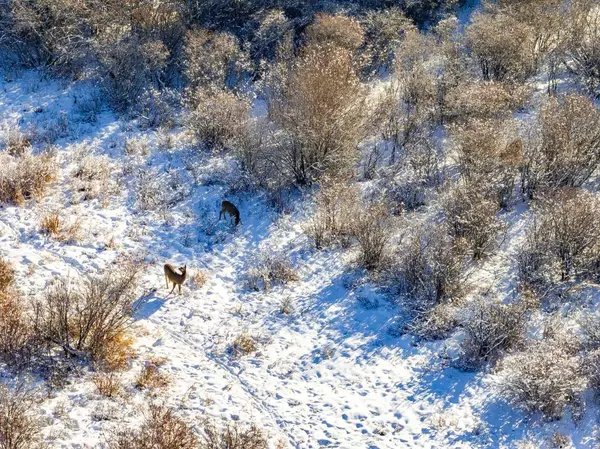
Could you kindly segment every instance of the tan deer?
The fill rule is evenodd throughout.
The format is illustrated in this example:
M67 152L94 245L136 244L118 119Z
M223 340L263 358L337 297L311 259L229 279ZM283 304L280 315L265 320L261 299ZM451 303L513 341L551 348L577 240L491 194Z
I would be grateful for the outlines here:
M240 213L236 206L232 203L228 201L224 200L226 201L222 201L222 207L219 216L219 221L221 218L221 216L226 217L225 213L227 213L231 216L235 217L235 224L236 226L241 222L240 217Z
M173 282L173 288L169 294L173 293L176 286L179 286L179 295L181 295L181 285L185 282L187 274L187 266L181 267L179 268L180 274L171 264L167 263L164 267L165 278L167 283L167 289L169 286L169 282Z

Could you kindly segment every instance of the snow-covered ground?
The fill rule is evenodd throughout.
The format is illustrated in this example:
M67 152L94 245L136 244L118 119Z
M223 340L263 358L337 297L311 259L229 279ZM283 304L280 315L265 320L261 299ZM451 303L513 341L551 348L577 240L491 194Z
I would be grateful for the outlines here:
M148 394L132 387L135 377L147 360L164 357L171 384L152 400L174 406L184 418L199 426L206 417L259 423L281 447L362 449L514 447L513 443L530 435L544 439L559 430L573 437L574 448L588 448L596 421L594 411L589 411L576 429L568 419L553 424L527 418L492 395L491 374L461 372L449 365L453 341L425 343L394 333L401 311L356 270L351 251L334 250L321 252L314 250L301 229L311 199L290 199L288 213L276 214L262 194L234 194L222 180L233 174L225 157L194 154L194 149L173 130L175 145L170 149L161 148L155 131L142 131L103 109L94 124L81 120L79 104L91 93L91 86L43 80L37 72L26 72L15 77L0 76L0 121L22 127L52 128L59 119L66 130L56 141L61 171L48 196L20 207L0 207L0 253L17 269L17 285L24 295L39 295L54 278L109 269L120 254L140 254L148 264L140 291L144 298L134 326L136 358L131 369L121 375L128 394L118 399L106 399L96 394L91 372L85 372L39 404L47 418L44 434L51 447L80 448L102 444L111 428L139 423ZM475 270L470 280L479 290L493 289L510 296L510 262L530 218L528 211L517 208L503 217L512 224L498 253ZM74 190L72 169L80 144L92 145L97 156L105 156L118 183L105 200L81 201ZM289 256L300 280L268 291L253 292L246 284L246 268L262 252L277 252ZM147 182L166 183L176 180L183 193L175 205L160 211L142 212L136 204L134 173L145 173ZM193 271L203 269L210 275L204 287L185 286L183 296L168 295L161 267L168 261ZM82 225L76 242L60 243L38 232L41 216L54 209ZM246 356L234 356L228 347L238 335L246 333L259 341L258 351ZM228 198L240 207L242 223L236 230L218 217L221 200ZM125 139L147 138L150 154L126 155L123 149ZM279 311L284 300L293 305L293 312L285 315Z

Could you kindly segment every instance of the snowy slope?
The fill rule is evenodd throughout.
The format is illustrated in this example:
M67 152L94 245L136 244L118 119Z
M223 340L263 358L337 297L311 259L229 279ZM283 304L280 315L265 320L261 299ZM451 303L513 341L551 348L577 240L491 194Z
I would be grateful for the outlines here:
M260 423L282 447L368 449L501 447L527 435L546 436L559 429L574 436L575 447L587 448L594 423L591 411L577 429L567 428L571 424L529 421L490 395L489 375L461 372L449 366L447 357L454 349L439 342L418 344L409 336L399 336L392 331L401 311L355 270L352 251L335 250L315 252L301 230L311 198L290 200L290 214L277 215L261 194L234 194L222 181L236 172L222 156L194 156L194 149L174 132L176 144L170 151L158 147L156 132L140 130L103 109L96 123L81 122L76 102L90 94L92 87L44 80L35 72L27 72L10 81L0 76L0 120L26 129L32 124L41 129L61 117L69 132L56 140L61 164L60 175L48 197L20 208L9 206L0 208L0 255L11 261L17 270L18 287L25 295L38 296L54 277L93 272L109 267L122 253L142 255L148 265L140 293L145 298L135 323L137 357L131 370L122 375L128 394L112 401L97 395L87 369L64 389L54 391L41 405L47 418L44 434L51 447L92 447L106 440L107 431L124 424L134 426L141 419L147 394L130 386L146 360L165 357L171 385L152 400L175 406L183 417L198 425L207 417ZM72 182L72 166L78 143L95 141L97 156L106 156L120 185L104 204L99 200L77 201ZM512 224L500 251L474 273L471 280L476 286L510 294L510 262L529 219L528 212L517 209L504 219ZM134 176L123 172L123 166L145 171L160 182L176 177L187 186L180 202L162 212L142 211L136 206ZM247 267L261 251L289 254L300 280L262 293L249 290L245 280ZM38 229L41 215L56 209L81 223L80 239L71 243L60 243L43 236ZM182 296L168 295L161 267L166 261L209 272L208 282L200 288L187 285ZM243 223L237 230L217 218L221 199L229 198L240 207ZM246 356L234 356L228 347L241 332L258 338L258 351ZM150 154L130 156L123 153L123 142L130 137L148 137ZM295 311L288 315L280 313L282 301L290 301Z

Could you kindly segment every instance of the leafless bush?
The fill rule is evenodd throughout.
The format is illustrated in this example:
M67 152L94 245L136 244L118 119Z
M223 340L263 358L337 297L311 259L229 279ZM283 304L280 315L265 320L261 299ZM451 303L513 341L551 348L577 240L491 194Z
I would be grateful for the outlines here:
M31 152L31 144L29 136L23 132L17 127L6 124L3 130L3 137L2 141L4 150L10 155L14 157L19 157Z
M16 292L9 289L0 289L0 360L12 368L19 369L27 366L34 356L38 354L42 348L42 344L34 333L33 328L27 306L23 298Z
M111 352L115 350L115 342L123 342L122 335L126 333L137 304L137 297L135 292L140 271L134 263L125 263L99 276L89 276L72 283L65 279L61 279L47 290L38 310L35 333L50 343L61 347L67 355L84 358L90 358L101 365L104 360L110 359Z
M210 277L210 272L206 270L199 269L195 271L191 277L192 283L198 288L200 288L204 286L209 279Z
M400 8L392 7L374 11L369 11L360 19L365 31L365 43L367 46L367 52L371 59L370 68L373 70L389 65L393 57L394 51L399 45L404 37L407 33L416 31L416 28L412 21L406 17Z
M490 253L497 241L497 237L503 226L496 214L499 209L497 202L481 193L481 187L477 184L462 184L452 188L444 203L444 209L446 221L449 230L453 237L465 240L474 258L478 260Z
M570 71L577 75L589 91L597 97L600 95L600 72L598 68L600 64L600 14L597 7L597 3L592 0L578 0L570 2L565 14L563 26L565 30L562 46L565 57L565 63Z
M405 146L394 167L390 170L382 170L380 178L385 197L391 212L398 213L405 211L412 211L427 204L428 200L435 192L435 188L441 185L445 177L445 171L442 161L442 154L428 134L423 136L419 136L415 142Z
M273 61L285 46L290 47L292 43L293 33L293 24L288 20L283 11L274 9L267 12L261 20L251 43L250 53L253 59L258 61L262 60Z
M150 405L149 410L140 428L133 430L116 430L109 438L109 449L199 449L199 442L192 427L186 422L175 414L174 410L164 406L154 405Z
M422 63L406 68L398 60L395 76L378 100L375 115L382 137L391 144L390 164L394 164L398 153L405 151L411 145L415 145L422 136L434 114L434 104L436 88L434 78L427 72Z
M525 285L538 290L544 289L560 281L568 280L573 277L597 279L599 272L600 247L597 245L600 238L600 205L595 195L580 189L565 189L552 196L543 199L535 209L534 222L528 232L526 243L518 258L520 279Z
M203 439L200 443L199 449L267 449L269 445L267 436L263 430L253 424L247 427L236 422L227 424L224 428L219 429L214 423L206 422L204 425L204 429Z
M334 179L324 179L321 183L321 187L315 198L316 208L314 215L309 220L305 227L305 231L314 241L316 248L320 249L335 242L340 242L344 246L348 245L352 234L351 229L355 204L358 200L358 193L356 188L345 183Z
M575 402L578 396L586 387L586 380L583 373L581 356L571 353L564 345L551 340L532 343L523 351L508 355L502 360L497 380L497 387L501 396L516 406L530 413L541 412L547 419L556 419L560 418L565 408Z
M254 290L260 290L261 288L268 292L273 284L285 284L299 280L299 277L288 259L284 255L266 251L260 255L251 265L248 269L247 278L249 286Z
M240 44L234 35L227 33L219 33L200 29L188 32L185 49L186 59L185 74L192 88L205 88L213 86L219 89L234 85L244 71L249 68L246 54L242 50Z
M12 283L14 279L14 269L10 263L4 258L0 257L0 292L5 292Z
M306 37L308 44L325 45L332 44L351 51L355 51L363 45L364 39L364 31L361 25L356 19L342 15L330 15L322 13L318 13L315 17L314 22L306 28Z
M456 126L453 130L454 138L457 144L459 168L463 176L471 186L481 193L491 197L495 197L499 206L504 208L508 207L515 193L516 180L522 168L524 152L522 140L514 136L509 130L509 125L502 120L473 120L466 126Z
M33 198L40 198L45 194L49 183L55 179L58 168L55 155L51 153L46 153L36 156L29 153L16 158L6 153L0 154L0 203L6 203L10 202L20 205L26 200Z
M195 137L210 148L221 148L228 147L243 133L245 124L250 118L250 103L248 99L242 96L226 90L205 90L200 88L194 91L190 97L191 110L187 119L188 128Z
M138 137L130 136L125 138L124 145L124 150L127 155L131 156L138 155L147 156L150 152L149 142L147 137Z
M535 63L534 56L530 49L534 48L534 35L531 28L515 18L500 12L484 14L480 13L474 15L471 25L467 28L466 33L470 47L474 55L478 60L485 80L501 81L507 79L523 81L535 72Z
M111 175L111 166L108 157L95 155L95 143L83 142L73 149L74 157L74 168L72 173L74 186L74 190L80 193L82 201L97 199L104 204L110 195L115 193L116 189L116 185Z
M383 203L374 203L367 205L359 204L355 211L354 219L351 226L352 234L358 241L359 249L359 263L368 270L374 270L383 267L390 262L393 230L387 205Z
M284 130L286 139L282 140L274 162L275 168L302 185L310 184L324 174L340 174L349 172L358 156L357 145L363 136L365 128L365 100L364 92L352 64L352 56L349 51L331 44L327 45L314 44L303 48L301 55L292 62L276 64L267 76L269 116Z
M182 100L181 94L178 90L171 88L166 88L160 89L152 88L145 91L138 100L132 111L137 118L142 128L151 128L155 129L160 128L172 129L178 122L177 109L181 106Z
M12 390L4 384L0 384L0 449L31 449L42 448L41 444L41 438L42 422L35 408L37 401L34 392L21 386L14 390Z
M600 162L600 112L588 98L575 94L571 94L560 98L550 97L542 107L539 117L539 133L526 149L523 179L523 190L531 199L539 192L547 192L562 187L579 187L588 180Z
M504 117L525 105L530 97L531 91L527 86L515 84L492 82L475 82L468 80L450 88L445 98L445 116L456 121L467 121L471 119L484 119L500 117Z
M460 304L452 301L439 303L427 310L420 311L405 327L410 333L426 340L438 340L446 338L458 327L458 315L461 311Z
M435 305L460 297L465 264L464 258L465 250L449 236L443 224L433 224L429 227L415 230L400 247L398 265L392 269L392 278L399 288L405 299L406 306L417 315L422 314L432 309Z
M521 343L524 337L525 319L525 308L521 305L506 305L489 298L479 297L465 305L458 317L459 324L464 328L466 335L462 343L460 358L461 367L469 369L476 368L486 363L494 363L502 353L513 348Z

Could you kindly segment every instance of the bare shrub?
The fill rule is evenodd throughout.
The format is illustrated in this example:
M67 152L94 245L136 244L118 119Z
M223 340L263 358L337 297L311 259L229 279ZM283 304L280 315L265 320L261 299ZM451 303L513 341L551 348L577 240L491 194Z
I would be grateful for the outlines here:
M290 67L284 63L277 64L266 78L269 115L286 133L274 162L275 168L302 185L310 184L324 174L334 174L349 173L358 156L357 146L365 131L365 95L352 64L352 56L348 50L332 45L313 45L303 48L301 55L292 62Z
M579 0L570 2L569 6L564 14L563 26L565 30L562 50L566 57L564 62L569 70L577 75L589 92L598 97L600 93L600 73L598 69L600 65L600 14L597 7L597 3L592 0Z
M391 82L385 89L378 99L375 111L375 118L383 138L391 144L390 164L394 164L398 153L405 151L407 146L417 143L431 120L435 111L436 86L434 77L427 69L424 61L414 55L412 51L419 43L411 41L423 39L418 32L414 32L404 39L409 44L396 53L396 65L394 75Z
M0 257L0 292L5 292L12 283L14 279L14 269L11 264L5 258Z
M321 187L315 198L316 209L314 214L305 226L305 232L312 238L317 249L321 249L335 242L340 242L343 246L347 246L352 233L351 229L355 204L358 200L358 193L355 187L334 179L324 179L321 183Z
M259 25L251 42L250 52L253 59L258 61L262 60L273 61L281 51L282 47L291 46L291 42L293 37L293 25L281 10L273 9L267 12L261 20Z
M104 204L108 201L108 197L116 192L116 186L111 174L111 165L107 156L103 156L95 155L95 143L84 142L73 149L74 155L74 168L72 172L74 186L74 190L79 193L83 201L98 199Z
M482 119L504 117L525 105L532 91L526 86L495 82L475 82L469 80L448 89L445 99L445 116L450 119L464 121L477 118Z
M465 265L464 257L465 251L461 246L448 235L444 225L434 224L426 228L417 228L400 247L398 263L392 273L392 278L405 298L406 307L418 315L428 311L438 304L460 297L462 285L462 278Z
M536 206L533 224L528 233L526 243L519 255L519 277L524 284L535 290L542 290L560 281L567 281L573 276L586 279L597 279L599 274L600 247L597 245L600 238L600 205L595 195L581 189L565 189L552 196L544 199Z
M501 120L471 120L467 126L457 126L453 128L453 136L457 145L459 169L469 184L480 192L496 198L499 207L505 208L509 206L515 194L516 181L524 163L524 155L523 142L510 131L509 124Z
M199 442L192 427L181 418L176 415L173 409L158 405L150 405L149 410L139 429L117 430L109 437L109 449L197 449L199 446Z
M246 427L236 422L227 424L224 428L218 428L214 423L206 422L203 429L204 430L203 439L200 443L200 449L267 449L269 445L267 436L263 430L253 424Z
M479 185L474 183L458 185L452 188L443 205L448 228L453 237L465 240L474 259L478 260L491 252L497 243L497 237L503 226L496 214L499 209L497 202L481 193Z
M16 292L0 289L0 360L8 365L9 367L19 369L26 366L39 351L42 347L41 343L34 333L27 307L23 299Z
M33 198L41 198L46 192L49 183L55 179L58 168L55 155L51 153L44 153L37 156L28 153L15 158L6 153L0 154L0 203L7 203L11 202L18 205L23 204L25 200Z
M109 356L113 345L128 328L137 305L136 287L140 270L134 263L128 263L116 267L99 276L88 276L73 284L65 279L61 279L47 290L39 307L35 333L50 343L61 347L67 355L90 359L100 364Z
M29 136L24 133L16 126L6 125L3 131L3 149L10 155L14 157L19 157L31 152L31 144Z
M542 107L539 117L539 133L526 149L523 179L523 192L533 199L537 192L547 192L562 187L579 187L588 180L600 162L600 113L594 104L588 98L575 94L571 94L558 98L550 97Z
M541 412L547 419L556 419L560 418L565 408L575 402L578 396L586 387L586 380L583 374L581 357L569 351L564 345L549 340L532 343L523 351L508 355L501 362L497 380L497 387L501 396L514 405L530 413Z
M505 352L516 347L523 341L526 315L523 305L506 305L490 298L478 297L472 301L466 304L458 316L458 321L465 331L466 335L462 343L460 358L460 363L463 368L470 369L476 368L486 363L493 363Z
M234 85L244 71L249 68L246 54L242 50L237 38L233 34L216 32L201 29L188 32L186 40L185 53L185 74L192 88L204 88L213 86L219 89Z
M494 13L474 14L472 22L467 28L466 35L472 52L479 62L484 80L490 80L501 81L507 79L523 81L535 72L535 61L530 49L534 47L534 35L531 28L511 16L496 12Z
M368 270L373 270L384 267L390 261L393 230L387 205L380 202L367 205L358 205L351 227L353 236L357 239L359 247L359 263Z
M398 47L402 40L403 36L410 32L416 31L416 28L412 21L406 17L400 8L396 7L392 7L379 10L368 11L360 20L363 25L365 32L365 43L367 47L367 52L371 59L370 66L370 70L375 70L390 64L394 54L394 50Z
M41 438L42 422L35 408L37 401L34 392L26 389L22 386L12 390L4 384L0 384L0 449L30 449L41 448Z
M147 137L139 137L129 136L125 138L124 145L124 151L127 155L132 156L139 155L143 156L147 156L150 152L149 142Z
M211 148L221 149L230 146L241 134L244 130L244 125L250 117L250 103L248 99L242 96L226 90L212 90L196 89L190 96L190 101L191 110L187 119L187 126L191 133L201 142Z
M286 284L290 282L298 281L299 277L295 270L292 266L290 260L282 254L275 253L271 251L265 251L252 263L247 272L247 281L251 289L258 290L263 289L268 292L274 284Z
M169 376L161 371L161 367L165 364L166 361L161 359L154 359L146 362L140 373L136 378L135 383L135 387L138 389L143 390L162 389L167 387L170 382Z
M437 340L447 338L458 327L458 315L461 311L459 301L449 301L440 303L427 310L423 310L418 313L415 318L406 325L406 330L419 337L428 340Z
M306 37L308 44L325 45L332 44L350 51L355 51L363 45L364 41L364 32L361 25L356 19L342 15L330 15L322 13L318 13L315 17L314 22L306 28Z
M294 313L295 309L294 303L293 299L289 296L288 296L281 300L281 301L279 305L278 311L280 314L287 315L291 315Z

